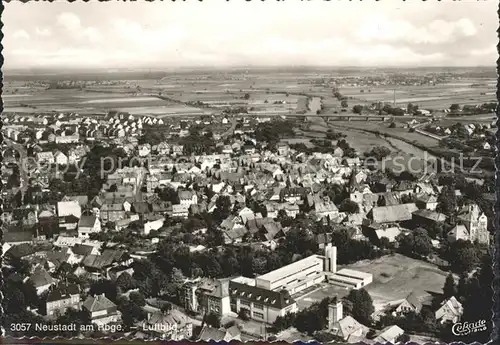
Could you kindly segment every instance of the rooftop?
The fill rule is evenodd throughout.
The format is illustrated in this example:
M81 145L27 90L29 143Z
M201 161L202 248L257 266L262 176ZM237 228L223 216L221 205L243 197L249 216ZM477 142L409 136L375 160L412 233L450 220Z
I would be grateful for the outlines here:
M270 281L271 283L293 274L314 265L321 264L321 269L323 266L323 257L316 255L312 255L310 256L292 263L260 276L255 279L259 280L263 280Z

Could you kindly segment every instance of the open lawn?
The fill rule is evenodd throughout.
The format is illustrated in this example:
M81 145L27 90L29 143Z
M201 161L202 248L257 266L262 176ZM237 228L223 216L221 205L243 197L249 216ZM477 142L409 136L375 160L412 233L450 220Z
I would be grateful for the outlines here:
M331 128L336 129L335 127L342 128L350 128L343 131L349 132L349 130L359 132L355 130L357 129L361 130L377 131L383 134L392 135L392 136L404 138L406 140L417 141L420 145L428 147L436 147L439 145L439 141L435 139L421 134L417 132L411 132L406 128L397 127L395 128L389 128L389 124L385 122L380 122L370 121L366 122L360 121L353 121L349 122L345 121L333 121L329 123Z
M348 266L349 268L373 274L373 282L365 288L370 294L374 302L375 309L381 309L388 302L403 299L413 291L423 295L427 292L441 293L447 273L441 270L436 266L429 263L406 257L399 254L395 254L370 261L364 261Z
M441 270L435 265L403 256L396 254L369 261L362 261L354 264L338 268L347 268L373 274L373 282L365 287L372 297L376 310L382 309L388 302L403 299L413 291L419 295L425 295L425 292L441 293L447 273ZM336 296L340 298L345 296L350 292L347 289L326 283L323 283L313 290L305 293L295 298L297 302L299 309L304 309L321 300L327 297L332 297Z
M385 138L377 136L373 134L354 129L350 129L340 125L338 122L330 122L328 127L337 132L345 134L345 138L349 145L357 151L357 152L362 153L369 151L375 146L383 146L389 148L392 152L397 152ZM317 138L326 138L326 127L319 125L313 123L310 127L310 132L305 131L304 133L309 136L313 136ZM352 123L346 122L344 124L350 124ZM359 128L364 128L362 124Z

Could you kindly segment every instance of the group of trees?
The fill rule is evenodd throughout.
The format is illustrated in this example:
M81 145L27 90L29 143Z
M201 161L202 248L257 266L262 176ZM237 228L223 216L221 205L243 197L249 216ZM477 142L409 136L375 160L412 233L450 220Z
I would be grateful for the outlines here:
M426 257L433 251L433 247L431 238L428 234L427 230L421 228L417 228L408 234L398 236L398 248L400 252L406 256L411 257Z
M340 132L337 132L332 129L328 129L326 134L326 138L330 140L338 140L346 137L346 135Z
M474 244L469 241L460 240L447 244L443 249L443 256L448 262L452 271L460 273L461 272L469 272L475 268L480 262L482 254L481 252L481 248Z
M281 138L289 137L293 137L295 133L294 131L295 123L290 120L274 120L274 121L262 123L258 124L255 130L255 137L258 142L266 142L270 147L274 147L278 143Z
M496 111L497 106L497 102L492 102L488 103L484 103L480 105L465 105L462 107L458 104L451 104L450 108L449 109L451 113L460 113L458 112L469 114L479 114L492 112Z
M348 142L344 139L342 139L337 142L337 146L343 150L343 157L352 158L358 157L355 149L350 146Z
M398 107L392 107L391 105L387 104L385 104L380 110L379 108L379 112L380 116L384 111L387 114L395 116L403 116L405 115L405 111L402 109Z
M374 158L378 161L382 161L385 158L391 154L391 150L388 148L384 146L375 146L369 151L365 153L365 157L370 158Z
M179 144L183 145L183 153L186 155L197 154L195 155L208 154L212 154L216 153L216 146L217 144L213 136L213 132L209 131L204 134L201 134L203 127L201 126L194 125L189 128L189 135L180 139Z

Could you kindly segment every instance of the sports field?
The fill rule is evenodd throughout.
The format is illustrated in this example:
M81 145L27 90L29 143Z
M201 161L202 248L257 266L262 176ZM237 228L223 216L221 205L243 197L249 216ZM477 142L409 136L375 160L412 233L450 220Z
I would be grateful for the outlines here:
M373 282L365 287L373 299L376 310L381 310L388 302L406 298L413 290L418 295L427 292L441 293L447 273L441 270L436 266L429 263L406 257L399 254L386 256L372 261L363 261L344 267L373 274ZM316 302L320 301L326 297L332 297L337 295L340 298L347 295L349 291L344 288L337 287L329 284L323 284L313 291L298 298L297 302L300 309L305 308Z

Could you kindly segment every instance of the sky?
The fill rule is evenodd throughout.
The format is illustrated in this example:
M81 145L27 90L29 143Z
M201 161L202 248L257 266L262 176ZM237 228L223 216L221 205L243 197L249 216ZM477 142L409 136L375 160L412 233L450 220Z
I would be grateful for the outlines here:
M479 1L465 0L454 2L384 0L379 2L363 1L286 0L279 2L275 0L256 1L230 0L130 2L70 2L57 0L53 2L6 3L2 18L4 25L4 69L34 68L152 68L250 66L395 66L495 66L497 57L498 2L491 0Z

